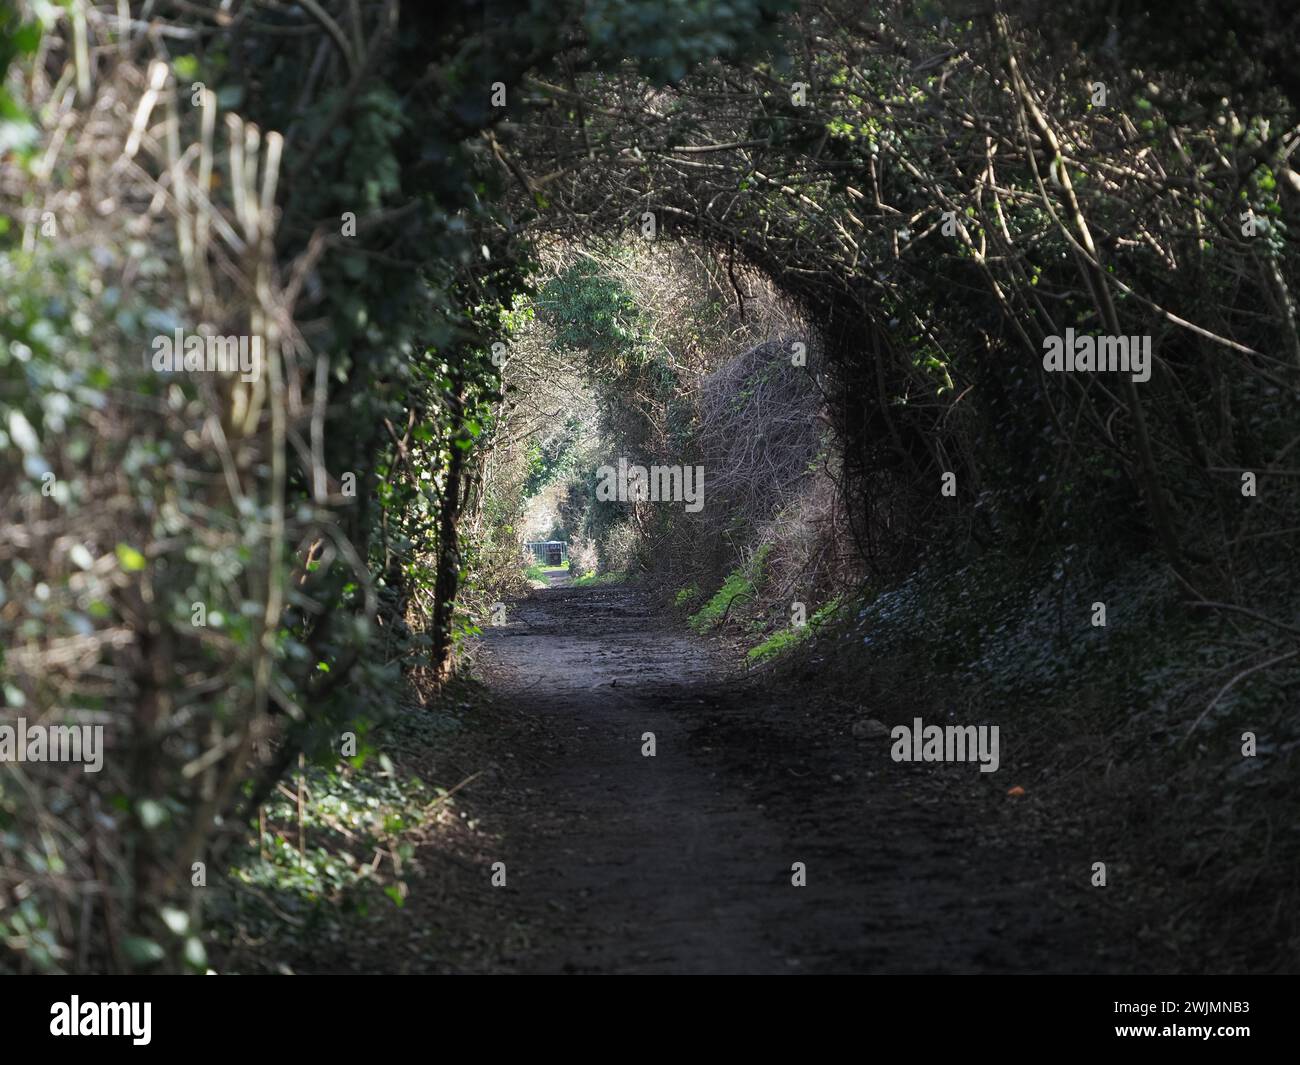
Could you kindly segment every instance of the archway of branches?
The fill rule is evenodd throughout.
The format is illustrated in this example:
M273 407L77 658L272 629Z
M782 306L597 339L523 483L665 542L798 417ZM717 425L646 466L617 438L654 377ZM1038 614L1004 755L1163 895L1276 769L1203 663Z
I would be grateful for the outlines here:
M136 965L203 966L192 864L247 846L249 826L301 757L337 767L340 744L398 716L410 691L437 692L516 559L528 480L587 490L591 465L616 458L707 463L718 500L703 516L631 506L566 527L612 564L665 557L672 589L708 586L778 542L795 558L771 594L789 599L802 577L850 592L864 572L886 581L933 563L962 564L961 590L1030 558L1060 592L1051 619L1032 612L1001 657L985 653L1010 605L993 593L944 632L970 674L1040 692L1081 640L1063 619L1131 564L1159 590L1142 603L1129 573L1129 634L1191 631L1166 668L1114 643L1111 729L1145 750L1152 734L1225 738L1244 690L1295 764L1281 692L1294 692L1296 481L1298 130L1294 6L1268 0L1214 7L1081 1L1059 9L1010 0L972 14L965 3L733 0L725 4L528 3L425 5L382 0L322 18L322 5L167 5L138 20L122 4L20 5L11 47L3 50L0 295L9 342L0 354L0 567L6 704L105 721L121 751L70 805L61 772L35 767L21 794L6 792L0 863L23 892L23 967ZM146 353L174 331L265 340L263 376L153 371ZM1150 338L1151 377L1049 370L1044 343L1067 335ZM1263 810L1287 809L1294 770L1258 787ZM1294 885L1270 833L1268 878ZM1173 770L1217 780L1224 767L1207 758ZM1255 843L1235 823L1223 832L1246 854ZM929 641L930 616L899 643Z

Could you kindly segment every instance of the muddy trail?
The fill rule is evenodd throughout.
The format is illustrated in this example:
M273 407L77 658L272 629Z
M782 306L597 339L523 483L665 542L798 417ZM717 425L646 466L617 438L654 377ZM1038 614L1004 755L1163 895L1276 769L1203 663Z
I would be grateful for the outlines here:
M798 687L734 675L717 650L658 617L636 589L553 587L511 606L509 624L485 631L477 661L496 709L492 748L502 771L486 816L495 834L490 860L505 862L507 883L491 892L491 905L496 957L472 967L521 972L660 973L923 972L1082 972L1138 969L1115 895L1089 887L1086 834L1061 813L1009 797L1006 773L981 774L975 764L900 764L889 757L890 739L869 718L909 722L914 692L894 692L892 707L866 708L820 695L815 681ZM794 863L803 863L807 886L794 886ZM656 754L642 753L652 733Z

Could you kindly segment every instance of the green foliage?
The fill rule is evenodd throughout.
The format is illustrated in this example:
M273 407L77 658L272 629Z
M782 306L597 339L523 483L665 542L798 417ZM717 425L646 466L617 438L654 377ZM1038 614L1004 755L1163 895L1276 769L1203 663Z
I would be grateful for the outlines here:
M615 278L588 259L579 259L573 266L544 285L538 295L537 310L540 317L554 328L557 341L561 346L586 353L590 361L590 372L598 377L603 374L623 374L643 366L649 357L650 338L633 294Z
M39 46L42 35L42 25L36 21L24 22L17 6L10 0L0 0L0 159L11 153L24 161L30 158L37 141L37 129L20 103L15 100L4 84L6 73L14 62L34 54ZM4 237L9 225L9 218L0 216L0 238Z
M54 972L79 960L80 890L134 901L120 941L129 966L201 968L204 948L170 873L178 850L229 832L238 803L277 783L243 749L210 741L267 727L279 758L314 757L315 834L348 815L353 770L329 770L340 730L368 731L397 710L401 668L427 662L433 641L420 613L435 600L438 639L475 635L474 600L503 569L517 579L519 509L477 497L485 453L509 443L494 347L539 318L588 367L607 440L645 457L694 443L695 399L637 281L631 249L586 250L536 292L533 240L574 220L617 234L643 198L720 260L752 263L811 316L826 341L840 500L872 566L908 568L925 540L942 553L862 607L855 639L868 657L900 658L1011 700L1065 694L1073 678L1104 673L1115 701L1157 727L1198 638L1210 673L1230 670L1237 648L1216 624L1183 625L1162 579L1117 569L1078 580L1075 544L1101 539L1114 558L1147 560L1155 504L1170 496L1178 563L1203 559L1205 585L1293 617L1294 495L1270 484L1266 528L1255 528L1220 471L1281 463L1294 437L1293 227L1294 13L1265 1L1266 36L1234 5L1199 5L1200 34L1189 34L1176 4L1150 11L1088 0L1045 16L1011 0L1006 41L934 4L895 6L888 31L904 47L863 47L860 10L779 22L782 0L502 1L485 21L480 5L402 5L396 33L384 5L356 5L352 56L297 5L267 5L231 35L192 5L163 5L146 27L155 41L182 41L174 75L212 85L222 109L286 137L272 264L255 285L232 275L256 245L206 263L213 292L191 292L184 274L190 220L139 230L174 205L196 153L161 168L150 144L128 165L115 155L127 138L145 37L117 41L118 22L34 4L44 27L0 0L0 154L9 166L0 193L0 504L14 530L0 547L0 627L5 705L88 712L120 726L122 763L150 766L149 781L111 768L95 786L113 847L106 874L88 863L85 803L69 803L52 776L30 790L0 777L0 852L34 890L0 914L0 936L21 967ZM253 412L210 382L140 372L148 337L192 322L198 300L243 329L255 291L286 291L284 390L259 393ZM1094 278L1081 285L1061 182L1068 176L1095 233L1124 330L1154 335L1162 376L1135 403L1039 373L1034 344L1053 325L1098 333ZM243 865L244 886L281 896L306 923L365 884L359 865L316 841L302 862L277 807L267 862ZM528 494L566 478L575 534L623 547L619 570L650 540L627 504L598 503L575 458L586 442L572 420L537 443L524 478ZM1039 158L1002 71L1011 49L1070 147L1070 160ZM703 632L764 586L765 548L706 600L694 584L677 597ZM1194 732L1212 741L1285 699L1262 679L1229 692ZM360 838L399 850L419 789L375 795L383 823L357 822ZM1081 636L1065 621L1085 593L1126 601L1111 627ZM730 514L707 588L754 536L756 517ZM970 497L936 520L932 472L951 458ZM218 135L213 182L198 195L230 223L229 145ZM1113 20L1152 46L1141 71L1107 57ZM778 375L767 366L723 394L738 422ZM75 202L56 241L30 224L36 207ZM1115 83L1112 108L1093 108L1078 89L1096 71ZM952 203L972 241L933 233L938 203ZM646 522L698 548L697 526L657 513ZM782 629L749 652L761 662L807 638ZM181 105L174 131L187 147L199 138L199 110ZM231 774L228 807L210 809L207 773ZM1051 543L1054 557L1025 573L1015 547ZM1238 240L1234 219L1247 207L1265 222L1258 240ZM316 482L319 471L356 476L351 497ZM1139 430L1146 423L1157 457L1144 487ZM1008 547L1000 561L967 557L979 537ZM999 146L997 182L969 182L988 168L988 136ZM814 89L804 107L788 99L794 75ZM580 181L538 181L587 159ZM485 71L506 88L507 107L492 106ZM89 31L93 70L71 36ZM721 301L709 291L682 318ZM674 146L712 147L692 161ZM620 571L574 583L614 584Z
M762 585L764 577L764 563L771 550L771 544L764 544L748 562L732 571L721 586L699 610L688 617L688 624L697 632L703 634L720 624L724 618L730 616L733 603L753 598Z
M580 419L575 416L569 418L557 430L531 443L529 453L530 466L524 486L525 499L535 496L547 485L571 475L576 471L576 464L583 442L582 435L583 427Z
M608 572L600 574L592 573L585 574L573 579L571 583L573 587L610 586L625 583L629 579L627 573L617 572Z
M746 652L746 661L752 665L757 665L785 654L808 637L805 630L792 627L778 630Z
M835 597L812 614L806 625L798 627L792 625L778 629L745 653L749 665L757 665L778 658L818 634L821 628L837 619L840 612L840 597Z
M383 754L358 766L309 768L301 780L309 798L304 806L305 818L299 825L296 800L280 791L266 808L266 834L236 856L228 875L233 891L223 892L212 913L224 937L259 940L270 936L284 949L310 951L324 939L336 938L350 921L372 922L404 904L416 839L435 808L454 805L443 789L429 787L417 777L399 773ZM271 971L277 958L257 959ZM307 843L301 855L297 846L300 830Z

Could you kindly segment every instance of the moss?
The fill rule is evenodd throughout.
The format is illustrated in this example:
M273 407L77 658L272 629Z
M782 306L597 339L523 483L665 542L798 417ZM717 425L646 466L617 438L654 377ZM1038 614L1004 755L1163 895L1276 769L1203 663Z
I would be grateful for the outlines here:
M701 609L688 618L688 624L697 632L701 634L718 625L724 617L728 616L728 611L734 601L739 598L751 599L759 590L765 577L764 565L771 548L770 544L762 546L748 563L731 572L721 586Z
M746 659L752 666L779 657L810 637L823 625L838 614L841 600L837 596L817 610L809 620L807 625L779 629L747 652Z

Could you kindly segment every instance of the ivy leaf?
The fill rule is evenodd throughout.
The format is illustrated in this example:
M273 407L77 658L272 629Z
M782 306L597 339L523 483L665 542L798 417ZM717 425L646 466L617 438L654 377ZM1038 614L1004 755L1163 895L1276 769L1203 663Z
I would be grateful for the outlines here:
M147 967L162 961L165 956L165 952L159 944L152 940L141 937L134 936L123 939L123 949L129 961L137 967Z
M115 549L116 556L123 570L127 572L137 572L143 570L146 565L146 559L142 553L126 544L118 543Z

